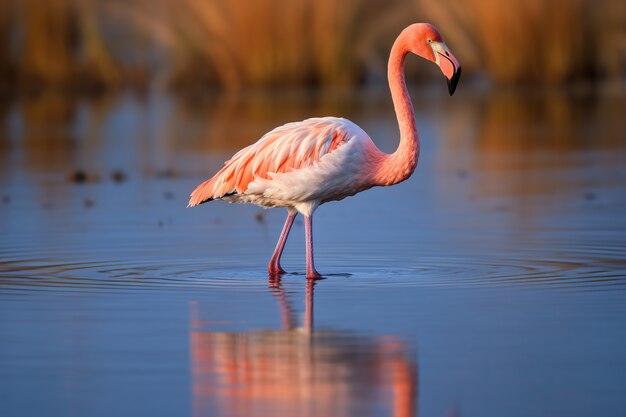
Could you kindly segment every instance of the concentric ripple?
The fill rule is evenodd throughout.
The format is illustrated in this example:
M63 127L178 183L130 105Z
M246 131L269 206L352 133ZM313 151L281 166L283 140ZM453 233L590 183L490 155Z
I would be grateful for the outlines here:
M124 291L136 289L156 289L167 290L193 288L236 286L250 289L267 287L260 274L256 274L251 270L234 269L228 266L211 264L206 262L179 260L168 264L157 260L140 260L65 261L48 259L27 259L0 263L0 287L4 290L37 290L48 291L52 290L69 291Z
M626 260L620 257L625 248L605 244L601 247L564 248L551 254L540 248L511 251L477 251L472 255L454 256L434 247L428 254L413 257L410 262L399 262L399 267L384 258L360 262L357 254L351 252L340 260L336 258L324 259L319 263L320 269L326 272L326 281L344 286L365 288L378 286L409 287L477 287L516 286L588 290L626 289ZM87 260L83 259L33 258L15 256L14 260L0 262L0 291L78 291L175 290L220 288L229 287L253 291L266 290L268 277L264 270L264 264L253 265L251 261L244 263L236 259L184 258L149 259L138 257L119 259ZM297 266L286 264L286 268L293 272L284 277L289 280L303 280L303 275Z

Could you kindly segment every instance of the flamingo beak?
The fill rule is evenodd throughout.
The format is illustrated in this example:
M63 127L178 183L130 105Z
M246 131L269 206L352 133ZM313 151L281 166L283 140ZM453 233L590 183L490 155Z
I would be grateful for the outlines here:
M450 79L446 78L449 92L450 96L452 96L453 95L457 85L459 78L460 80L461 72L461 67L458 67L454 72L452 78Z
M435 57L435 61L445 76L447 81L448 89L450 96L452 96L455 90L461 75L461 66L459 62L450 52L447 46L444 42L433 42L431 44Z

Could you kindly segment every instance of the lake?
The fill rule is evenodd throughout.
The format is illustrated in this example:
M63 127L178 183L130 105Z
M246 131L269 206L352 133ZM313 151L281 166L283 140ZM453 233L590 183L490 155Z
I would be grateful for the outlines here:
M428 416L441 417L464 416L624 416L626 410L626 93L623 88L567 92L461 90L452 98L418 87L412 89L422 143L420 162L412 178L394 187L373 189L346 200L322 206L315 215L316 266L325 279L306 282L303 222L297 218L282 261L289 274L270 280L265 269L284 221L285 211L214 202L191 209L185 208L190 190L219 169L223 161L276 125L313 116L332 115L348 117L366 130L381 149L391 153L398 141L397 126L386 90L310 94L299 92L185 96L123 93L85 99L50 93L0 102L0 413L4 416Z

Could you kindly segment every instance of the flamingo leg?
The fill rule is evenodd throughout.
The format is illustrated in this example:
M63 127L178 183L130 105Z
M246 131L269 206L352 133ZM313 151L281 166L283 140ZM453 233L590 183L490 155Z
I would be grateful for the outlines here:
M284 269L280 266L280 259L288 236L296 216L298 212L293 212L289 211L282 231L273 254L268 265L268 272L272 275L284 274L285 273Z
M309 279L317 279L322 276L316 271L314 264L313 247L312 224L312 216L305 216L305 224L306 246L306 277Z

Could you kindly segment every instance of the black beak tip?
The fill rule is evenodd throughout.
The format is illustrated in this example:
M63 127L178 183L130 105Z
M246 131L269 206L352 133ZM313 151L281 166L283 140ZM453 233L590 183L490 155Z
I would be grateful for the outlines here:
M454 73L451 79L446 78L448 86L448 88L450 96L454 95L455 90L461 75L461 68L458 68Z

